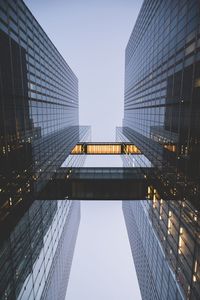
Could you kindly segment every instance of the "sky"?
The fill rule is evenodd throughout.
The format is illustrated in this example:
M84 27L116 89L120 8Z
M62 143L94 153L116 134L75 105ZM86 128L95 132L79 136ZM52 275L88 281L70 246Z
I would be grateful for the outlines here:
M121 208L121 201L85 201L81 203L81 220L72 266L67 292L66 296L66 300L115 300L140 300L141 298L135 271L127 234Z
M69 65L79 79L80 125L92 125L92 141L115 141L115 127L120 126L123 118L124 76L125 48L142 4L142 0L24 0L40 24ZM88 202L81 202L81 221L73 260L66 300L100 300L108 300L112 299L119 300L140 300L141 298L126 230L120 201L94 201Z

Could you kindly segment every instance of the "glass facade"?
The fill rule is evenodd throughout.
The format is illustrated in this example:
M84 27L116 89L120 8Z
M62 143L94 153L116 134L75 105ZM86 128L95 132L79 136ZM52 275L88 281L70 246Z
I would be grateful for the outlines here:
M124 203L123 208L132 251L143 299L200 299L200 221L199 217L200 175L200 128L199 124L200 108L199 100L200 96L200 6L198 0L145 0L126 48L125 75L125 94L123 128L117 128L117 140L122 141L126 140L136 145L151 163L154 168L154 182L148 189L148 196L151 201L147 200L142 203ZM153 255L159 250L159 256ZM124 163L128 164L127 158Z
M78 79L43 30L22 0L0 0L0 299L4 300L23 299L64 299L67 286L71 263L80 217L80 211L79 202L73 203L69 201L37 201L37 197L43 188L62 164L74 146L83 139L87 139L89 132L89 127L79 127ZM78 165L82 164L81 160Z
M169 195L171 189L171 197L177 196L177 199L184 196L191 199L194 205L199 206L199 144L200 129L198 120L200 111L199 101L200 91L199 81L200 75L200 46L199 42L200 36L199 2L195 0L189 1L168 1L144 1L141 11L128 43L126 51L125 92L124 117L123 126L127 136L131 134L131 138L137 140L137 144L143 153L150 157L154 164L166 171L163 180L163 190L167 190ZM164 187L167 180L170 186L168 190ZM157 177L164 176L158 171Z
M80 218L80 203L68 201L38 201L36 200L5 239L1 239L0 254L0 299L4 300L11 299L27 300L28 299L65 299L66 291L73 254L77 234Z
M142 201L123 201L123 210L132 252L139 282L142 299L152 299L156 300L161 299L173 300L184 299L183 295L182 295L173 273L168 266L168 262L165 258L165 255L153 228L148 212L148 202Z

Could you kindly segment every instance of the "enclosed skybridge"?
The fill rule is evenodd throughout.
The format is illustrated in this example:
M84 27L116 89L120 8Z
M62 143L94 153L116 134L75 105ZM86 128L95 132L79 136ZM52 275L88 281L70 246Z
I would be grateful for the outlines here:
M149 181L149 178L152 178L151 174L153 169L150 162L148 164L146 159L137 146L130 143L78 143L71 151L67 159L67 163L62 165L61 168L56 171L42 192L38 197L39 199L48 200L54 199L89 200L143 200L147 198ZM77 164L78 159L77 155L84 156L98 155L95 159L95 163L99 159L99 155L110 156L120 155L119 159L121 163L121 167L107 165L103 167L92 166L86 167L79 167L73 165L74 160ZM134 163L130 167L126 163L129 161L141 160L138 164ZM142 160L141 156L145 158L147 162L142 164ZM125 159L123 165L123 158Z
M134 145L130 143L78 143L72 150L70 154L73 155L79 155L83 154L90 155L114 155L121 154L119 155L126 154L141 154L141 151Z
M47 185L40 197L40 199L46 200L57 199L87 200L142 200L146 199L148 190L148 174L152 173L152 168L81 168L71 168L73 169L64 168L58 171L52 179Z

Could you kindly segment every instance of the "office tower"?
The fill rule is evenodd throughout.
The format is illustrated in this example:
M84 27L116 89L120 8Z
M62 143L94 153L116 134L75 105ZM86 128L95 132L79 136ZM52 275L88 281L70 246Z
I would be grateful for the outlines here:
M10 232L2 242L1 238L0 254L1 252L0 261L1 266L0 273L0 299L21 299L25 300L30 299L65 299L66 292L76 239L80 218L80 204L77 200L76 202L59 200L60 201L42 201L36 200L25 213L17 224Z
M86 139L90 130L86 127L79 127L78 118L78 79L43 30L26 6L23 1L1 0L0 5L0 228L0 299L64 299L67 285L70 268L80 217L79 203L73 203L69 201L37 201L37 196L66 158L76 143L82 138Z
M193 0L174 1L151 0L144 0L142 7L126 48L125 75L125 95L123 128L118 128L118 139L122 140L127 139L139 147L142 152L152 164L153 168L152 180L149 186L147 200L143 202L123 202L123 209L132 251L143 299L200 299L200 228L199 224L200 158L200 128L199 124L200 106L200 10L199 1ZM149 202L148 197L154 200Z
M134 201L134 203L130 201L123 201L123 211L124 215L133 257L141 293L142 299L184 299L175 278L173 273L168 266L168 262L164 255L163 250L156 235L148 215L148 204L144 201Z

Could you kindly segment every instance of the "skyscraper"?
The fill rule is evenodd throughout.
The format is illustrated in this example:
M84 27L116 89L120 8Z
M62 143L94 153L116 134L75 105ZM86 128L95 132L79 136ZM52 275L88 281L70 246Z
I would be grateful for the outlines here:
M200 163L200 128L199 124L200 108L199 100L200 94L200 11L199 1L193 0L178 1L144 0L142 7L126 48L125 75L125 92L123 128L118 128L117 133L120 140L126 139L138 146L154 167L153 181L148 190L149 198L154 201L134 202L123 202L123 209L132 251L143 299L200 299L200 244L199 227Z
M0 299L64 299L68 280L73 253L80 217L80 204L69 201L37 201L37 195L60 166L77 142L82 139L86 140L89 133L89 127L79 127L78 115L79 111L78 92L78 79L40 26L23 1L1 0L0 5L0 159L0 289Z

